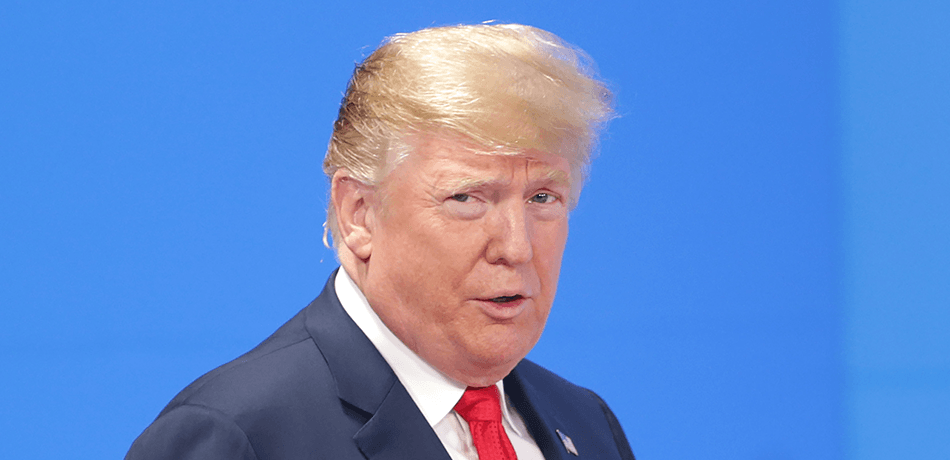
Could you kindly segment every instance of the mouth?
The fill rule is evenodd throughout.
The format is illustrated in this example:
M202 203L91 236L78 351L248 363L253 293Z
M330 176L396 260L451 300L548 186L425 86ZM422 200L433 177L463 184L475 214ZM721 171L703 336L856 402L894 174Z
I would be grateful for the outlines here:
M489 299L491 302L498 303L506 303L522 299L524 297L521 295L512 295L510 296L501 296Z
M496 321L506 322L512 320L522 314L528 306L530 298L520 294L506 295L489 298L481 299L482 311L489 317Z

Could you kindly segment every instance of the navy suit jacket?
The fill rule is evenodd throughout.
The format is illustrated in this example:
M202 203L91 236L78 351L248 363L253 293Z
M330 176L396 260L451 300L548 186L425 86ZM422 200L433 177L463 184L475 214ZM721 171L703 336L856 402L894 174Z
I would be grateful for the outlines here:
M335 293L332 276L320 296L253 350L197 379L174 398L147 429L135 441L125 459L288 459L381 460L431 459L450 460L448 453L386 361L343 309ZM504 379L507 396L520 414L546 459L634 459L621 427L607 405L593 392L576 386L525 359ZM555 429L570 437L580 456L569 454Z

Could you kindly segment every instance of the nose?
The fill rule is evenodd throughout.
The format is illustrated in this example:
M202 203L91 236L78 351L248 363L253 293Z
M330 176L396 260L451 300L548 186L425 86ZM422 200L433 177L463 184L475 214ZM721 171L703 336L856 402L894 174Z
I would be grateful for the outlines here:
M486 255L489 263L515 266L527 263L533 258L533 250L531 238L532 231L527 210L524 203L514 203L508 206L496 208L497 212L489 224L491 236Z

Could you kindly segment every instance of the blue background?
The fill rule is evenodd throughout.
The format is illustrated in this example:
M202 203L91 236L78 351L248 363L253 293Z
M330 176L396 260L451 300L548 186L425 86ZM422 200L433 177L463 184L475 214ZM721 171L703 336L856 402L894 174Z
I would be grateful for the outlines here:
M169 399L195 377L253 347L314 297L337 264L320 241L327 192L320 164L339 100L353 66L387 35L428 26L493 19L538 25L589 51L616 92L621 117L611 125L572 223L559 292L547 330L531 358L604 396L615 410L639 458L826 459L949 458L950 449L950 148L950 6L938 0L752 2L748 1L578 2L279 2L69 2L13 0L0 7L0 388L0 439L9 458L119 458Z

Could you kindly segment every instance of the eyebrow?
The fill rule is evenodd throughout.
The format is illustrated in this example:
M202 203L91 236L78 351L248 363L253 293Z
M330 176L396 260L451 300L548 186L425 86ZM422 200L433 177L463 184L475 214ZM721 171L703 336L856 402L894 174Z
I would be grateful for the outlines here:
M547 173L545 174L545 178L550 181L554 182L560 185L567 186L569 187L571 184L570 177L569 173L561 170L555 169L548 169Z
M502 182L497 179L477 179L469 177L456 178L445 183L443 188L450 190L458 190L475 189Z
M440 187L447 190L467 190L480 188L506 182L503 180L493 178L487 179L478 179L470 177L460 177L462 178L452 179L448 181ZM550 182L567 187L571 187L569 173L561 170L553 169L549 169L545 172L544 176L535 182Z

